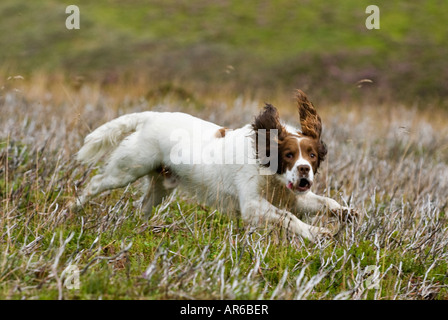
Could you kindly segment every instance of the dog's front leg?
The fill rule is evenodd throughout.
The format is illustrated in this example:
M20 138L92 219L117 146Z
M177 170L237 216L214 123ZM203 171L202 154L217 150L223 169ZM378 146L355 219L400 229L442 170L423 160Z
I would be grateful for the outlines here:
M305 213L313 213L313 214L326 209L330 210L334 210L343 209L344 207L340 205L337 201L333 200L333 199L322 196L317 195L310 191L304 194L300 194L296 196L298 208Z
M288 231L292 233L308 239L315 242L322 237L331 237L332 233L329 229L320 227L311 226L303 222L291 213L285 210L282 210L274 206L264 199L259 197L242 204L242 218L247 223L254 224L259 226L268 225L279 225Z
M316 195L310 191L305 194L300 194L296 196L297 202L297 210L303 214L310 214L314 215L319 212L327 210L331 212L337 216L343 219L349 218L357 215L356 211L347 207L341 205L333 199L327 197Z

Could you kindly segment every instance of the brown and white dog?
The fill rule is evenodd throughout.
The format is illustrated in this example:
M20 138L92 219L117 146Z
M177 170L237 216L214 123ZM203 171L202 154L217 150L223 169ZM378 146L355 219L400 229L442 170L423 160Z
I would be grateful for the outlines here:
M347 212L348 208L343 207L332 199L315 195L310 190L320 164L325 158L327 150L321 139L322 124L320 118L312 104L301 90L297 92L297 99L301 130L282 124L277 110L268 104L253 123L238 129L226 130L219 126L184 113L158 112L146 112L124 115L101 126L87 136L77 156L78 160L85 163L95 163L106 153L111 152L104 170L92 178L82 194L73 205L78 210L92 197L104 191L125 186L144 176L148 179L149 186L143 201L143 210L149 213L176 187L196 196L198 200L225 212L240 212L244 222L259 225L279 225L294 234L313 240L322 235L332 235L330 230L305 223L298 218L302 213L315 214L324 210Z

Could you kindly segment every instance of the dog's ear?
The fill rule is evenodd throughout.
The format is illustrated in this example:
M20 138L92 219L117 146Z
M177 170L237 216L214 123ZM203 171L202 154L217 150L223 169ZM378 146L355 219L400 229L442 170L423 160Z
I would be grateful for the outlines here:
M313 105L308 99L305 93L301 90L297 90L297 105L300 118L300 122L302 130L302 134L318 140L320 140L321 135L322 131L322 126L321 119Z
M255 143L257 155L262 165L267 167L270 166L270 153L277 154L279 150L271 150L272 147L278 149L278 142L284 139L286 132L285 128L281 125L278 110L270 104L266 104L263 110L254 120L255 121L251 124L255 134ZM265 150L258 150L260 145L264 145Z
M279 135L284 132L284 129L280 122L279 114L276 108L270 104L266 103L264 108L262 112L256 117L252 125L255 132L256 132L260 129L264 129L268 131L275 129L277 130Z
M325 143L321 140L319 140L318 145L318 159L317 168L319 168L322 161L323 162L325 160L327 153L327 147Z
M322 131L322 124L321 119L313 105L308 99L305 93L301 90L297 90L297 98L298 110L300 118L300 122L302 130L302 134L311 138L317 140L318 148L318 168L323 160L324 161L327 154L327 149L326 144L322 141L321 137Z

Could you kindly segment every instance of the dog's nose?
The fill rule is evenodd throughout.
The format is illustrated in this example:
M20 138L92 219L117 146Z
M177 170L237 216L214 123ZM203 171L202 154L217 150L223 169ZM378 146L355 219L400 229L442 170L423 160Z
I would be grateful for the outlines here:
M298 168L299 173L302 175L306 175L308 174L310 170L310 166L306 165L299 165Z

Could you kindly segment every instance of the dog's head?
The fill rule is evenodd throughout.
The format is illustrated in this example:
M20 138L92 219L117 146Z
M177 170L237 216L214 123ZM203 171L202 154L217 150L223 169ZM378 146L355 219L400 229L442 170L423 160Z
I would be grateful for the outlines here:
M252 126L254 130L256 139L256 150L261 165L271 168L289 189L299 193L303 193L309 191L313 183L315 175L321 163L325 158L327 151L326 145L321 139L322 125L320 116L317 113L313 105L302 91L297 90L297 100L300 122L302 130L300 131L280 123L279 115L277 109L270 104L266 104L265 108L255 120ZM263 150L260 150L260 145L265 146ZM259 143L264 141L264 145Z

